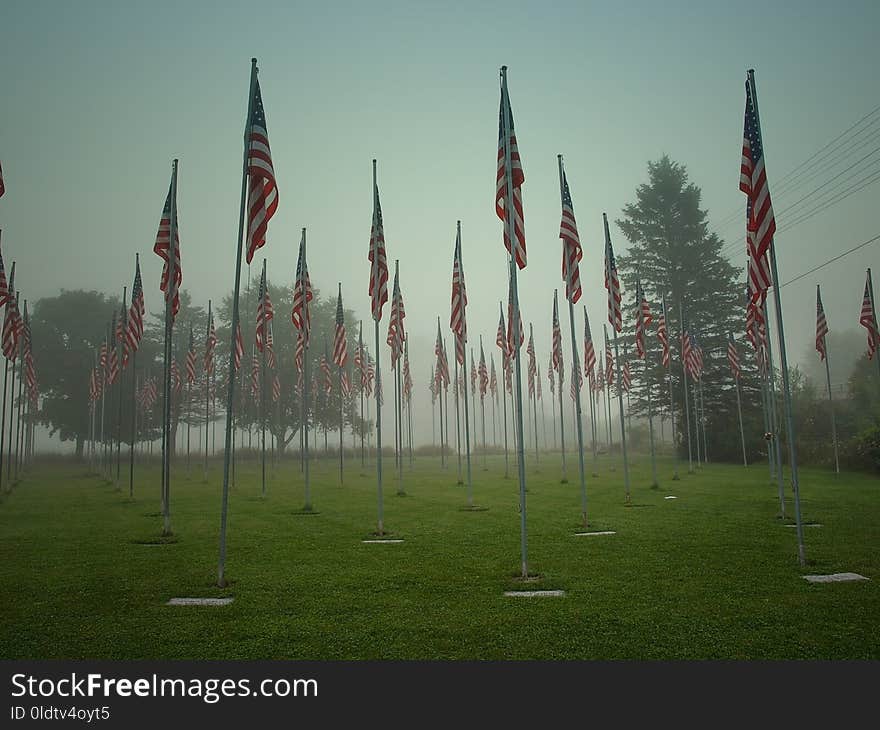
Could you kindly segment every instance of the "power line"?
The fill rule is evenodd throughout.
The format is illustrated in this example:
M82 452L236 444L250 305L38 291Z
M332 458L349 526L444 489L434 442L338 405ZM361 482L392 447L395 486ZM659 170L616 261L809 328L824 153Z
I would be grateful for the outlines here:
M842 191L812 210L802 215L781 228L779 233L784 232L802 223L845 199L880 180L880 171L874 171L848 188Z
M834 262L880 239L880 233L870 239L850 249L807 271L780 285L780 288L796 282Z

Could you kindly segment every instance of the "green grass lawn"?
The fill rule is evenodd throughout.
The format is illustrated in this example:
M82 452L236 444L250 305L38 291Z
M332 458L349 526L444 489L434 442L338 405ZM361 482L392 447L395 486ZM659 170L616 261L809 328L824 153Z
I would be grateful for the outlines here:
M777 488L769 483L767 466L710 465L674 483L671 460L660 463L661 489L650 490L648 458L640 455L631 471L633 506L625 507L622 468L610 456L601 459L598 478L587 477L591 530L616 530L614 536L574 537L580 521L579 485L569 460L569 484L561 484L558 454L527 461L529 569L542 576L536 587L566 590L563 598L507 598L521 563L517 480L503 478L503 458L474 459L474 500L489 510L465 512L465 487L457 485L455 465L443 472L437 458L421 457L403 473L407 496L397 496L391 460L385 459L385 528L406 540L400 544L363 544L376 524L375 465L350 464L340 487L336 462L318 460L313 467L312 493L316 516L298 516L304 494L298 461L285 462L270 479L266 499L260 497L258 461L241 462L229 503L228 588L216 588L222 462L213 462L208 484L197 467L189 480L182 464L173 468L171 506L175 543L145 546L160 535L158 465L137 467L134 500L79 465L38 464L0 504L0 658L40 658L183 659L880 659L880 482L871 476L802 470L801 489L804 520L824 525L805 529L808 567L797 565L797 534L778 518ZM166 607L169 597L235 596L225 607ZM859 572L871 581L813 585L802 577L803 573Z

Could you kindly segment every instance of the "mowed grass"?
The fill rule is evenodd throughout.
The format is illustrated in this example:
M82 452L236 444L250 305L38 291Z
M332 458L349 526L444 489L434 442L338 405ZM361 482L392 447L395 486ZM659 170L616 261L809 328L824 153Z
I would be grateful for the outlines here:
M198 465L189 479L182 463L174 465L171 497L174 543L146 546L160 534L158 465L137 467L134 499L84 468L66 464L37 466L0 503L0 653L1 658L236 659L878 659L880 650L880 481L867 475L801 471L803 518L824 526L805 529L808 567L798 566L796 533L778 518L777 488L769 482L766 464L749 467L712 464L672 482L672 461L660 462L661 488L650 490L648 457L638 455L631 470L633 506L625 507L622 466L610 455L600 459L598 478L587 477L591 530L616 530L612 536L579 537L580 501L575 463L569 453L569 483L560 484L559 454L544 454L538 464L527 458L529 569L541 576L537 584L517 585L520 560L518 485L513 468L505 480L503 457L473 460L474 498L486 511L464 511L466 488L457 484L456 461L445 471L436 457L422 457L404 471L405 496L398 496L392 461L385 458L385 524L402 544L363 544L377 524L375 464L349 463L340 487L336 461L319 459L312 466L313 516L296 515L305 499L297 460L285 461L270 477L266 499L260 497L259 462L241 461L229 501L227 589L216 588L222 462L212 462L207 484ZM813 585L802 577L803 573L859 572L871 581ZM171 597L228 597L235 601L225 607L176 607L164 605ZM508 598L502 592L514 588L564 589L563 598Z

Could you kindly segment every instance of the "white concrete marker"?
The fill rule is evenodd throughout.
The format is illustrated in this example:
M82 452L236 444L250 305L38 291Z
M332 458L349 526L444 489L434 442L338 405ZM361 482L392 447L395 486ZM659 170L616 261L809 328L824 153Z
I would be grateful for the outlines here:
M591 536L612 535L616 534L616 531L595 531L591 532L581 532L573 533L577 536Z
M403 539L366 539L361 542L368 544L393 544L405 542Z
M670 495L663 498L666 500L670 500L677 499L677 497L678 496Z
M534 597L560 597L565 596L565 591L559 590L537 590L533 591L508 591L504 592L504 596L511 597L525 597L529 598Z
M809 582L818 583L843 582L850 581L870 580L862 575L850 572L846 572L844 573L839 573L823 575L804 575L803 578Z
M812 527L816 528L824 526L822 524L814 523L810 523L808 524L803 524L803 527ZM795 528L798 526L795 524L786 524L785 527L788 528Z
M230 596L225 598L173 598L168 601L166 605L189 606L219 606L231 604L234 599Z

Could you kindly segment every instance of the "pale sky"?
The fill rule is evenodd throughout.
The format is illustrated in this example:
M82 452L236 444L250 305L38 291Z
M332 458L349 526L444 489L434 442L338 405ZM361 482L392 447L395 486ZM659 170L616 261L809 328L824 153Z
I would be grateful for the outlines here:
M1 99L0 154L7 191L0 203L4 258L17 261L17 283L28 300L54 295L61 287L118 291L131 284L135 250L141 253L147 308L158 311L160 260L151 251L174 157L180 158L179 202L183 284L202 305L232 289L249 58L257 57L280 200L264 249L273 283L292 282L301 227L308 227L311 282L327 294L341 281L347 307L369 317L367 243L371 216L371 158L377 158L389 260L399 259L416 393L425 394L437 314L448 331L451 266L456 220L460 218L469 298L468 327L476 350L480 332L493 353L499 299L506 297L505 252L493 205L499 95L498 70L505 63L526 181L523 190L529 263L519 280L525 326L532 320L542 373L548 360L552 289L561 286L557 153L563 153L585 256L580 273L592 322L604 320L601 213L614 220L647 177L646 162L666 154L687 168L736 264L742 265L744 195L738 190L746 69L756 68L769 186L880 104L876 31L880 24L878 3L770 2L747 7L727 2L604 3L584 2L402 2L338 3L55 2L6 0L0 34ZM786 208L832 176L830 172L773 195L780 232L776 242L783 282L880 232L874 184L786 231ZM831 330L856 327L866 266L880 270L880 241L782 290L790 357L797 360L815 334L815 283L820 283ZM628 246L615 225L611 233L618 254ZM879 170L876 153L856 180ZM880 144L876 135L859 148L866 155Z

